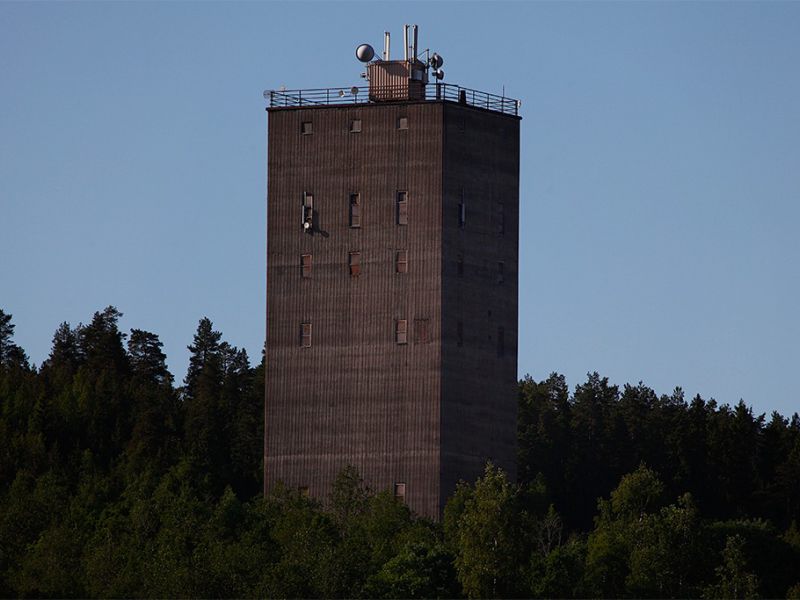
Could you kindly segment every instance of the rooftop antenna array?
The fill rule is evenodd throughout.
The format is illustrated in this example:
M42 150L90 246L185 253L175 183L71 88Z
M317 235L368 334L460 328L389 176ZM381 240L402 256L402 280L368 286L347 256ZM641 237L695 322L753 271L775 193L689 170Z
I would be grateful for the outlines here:
M390 53L390 46L391 36L389 31L384 31L384 47L382 58L375 58L375 50L370 44L364 43L359 45L356 49L356 56L359 61L365 64L391 60ZM416 24L410 26L406 24L404 28L404 61L409 62L420 62L418 48L418 28ZM431 53L430 49L425 49L426 60L424 62L425 68L432 70L431 74L437 81L444 79L444 72L441 68L444 62L443 58L436 52ZM367 78L367 73L362 73L362 78ZM411 38L409 38L409 29L411 33Z

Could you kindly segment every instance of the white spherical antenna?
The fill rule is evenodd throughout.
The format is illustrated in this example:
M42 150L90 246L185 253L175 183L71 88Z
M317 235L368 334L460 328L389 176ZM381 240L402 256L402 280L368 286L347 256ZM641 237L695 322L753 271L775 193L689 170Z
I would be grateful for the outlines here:
M357 47L356 52L356 56L358 60L364 63L370 62L374 58L375 52L372 46L368 44L362 44Z
M443 58L437 53L433 53L430 58L430 66L437 70L443 66Z

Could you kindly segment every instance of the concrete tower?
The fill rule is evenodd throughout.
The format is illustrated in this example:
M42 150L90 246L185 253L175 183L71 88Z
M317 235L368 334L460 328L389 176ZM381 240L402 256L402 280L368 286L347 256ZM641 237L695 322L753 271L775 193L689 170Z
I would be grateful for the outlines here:
M359 47L359 56L367 65L368 88L339 88L264 92L268 100L267 355L264 461L265 492L278 481L320 497L327 495L338 471L353 464L372 489L390 489L418 513L437 519L459 479L474 481L489 459L515 476L518 260L519 119L518 101L439 82L441 57L417 58L415 25L413 45L405 44L405 59L389 60L388 36L383 60L373 60L371 48Z

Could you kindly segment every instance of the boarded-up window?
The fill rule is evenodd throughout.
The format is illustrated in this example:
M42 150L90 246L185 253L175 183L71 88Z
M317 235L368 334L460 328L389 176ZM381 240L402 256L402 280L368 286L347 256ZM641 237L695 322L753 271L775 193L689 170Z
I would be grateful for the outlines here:
M457 275L459 276L463 276L464 272L464 258L462 254L459 254L457 258Z
M361 252L349 252L349 269L351 277L358 277L361 273Z
M313 194L305 191L302 198L302 219L301 223L304 230L310 232L313 230Z
M394 497L401 502L405 503L406 488L406 484L402 482L394 483Z
M457 323L457 346L461 347L462 346L463 346L464 337L463 326L463 322L459 321Z
M408 119L406 116L402 116L397 119L397 129L402 130L407 130L408 128Z
M350 195L350 219L349 223L351 228L361 228L361 209L360 194L354 193Z
M313 126L312 122L308 121L301 123L301 133L304 135L309 135L313 133Z
M301 323L300 334L300 347L311 347L312 343L312 325L309 321L305 323Z
M306 497L306 498L310 496L310 494L308 486L300 486L299 488L299 492L302 497Z
M407 344L407 320L395 320L395 338L397 344Z
M362 130L362 121L359 119L354 119L350 121L350 132L354 133L363 131Z
M397 225L408 225L408 193L405 191L397 191Z
M497 283L499 284L503 284L504 282L504 262L498 262L497 265Z
M301 256L301 277L306 278L310 278L312 271L312 254L305 254Z
M407 273L408 269L408 255L406 250L398 250L396 253L396 273Z
M505 357L504 333L504 327L498 327L497 340L497 357Z
M414 342L418 344L425 344L430 342L430 319L414 319Z

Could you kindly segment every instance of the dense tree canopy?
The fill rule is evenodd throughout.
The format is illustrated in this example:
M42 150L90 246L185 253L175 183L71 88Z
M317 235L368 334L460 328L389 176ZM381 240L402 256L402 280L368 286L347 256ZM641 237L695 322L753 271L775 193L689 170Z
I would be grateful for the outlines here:
M318 501L283 487L261 496L264 364L252 366L246 352L230 345L205 317L191 343L188 372L182 386L176 387L157 335L143 330L119 331L120 311L110 306L75 328L64 322L56 330L49 356L37 369L14 341L13 317L0 309L0 596L113 597L368 597L372 598L481 597L698 597L709 598L800 597L800 417L756 415L742 402L733 407L696 397L687 402L680 389L662 397L642 384L620 388L594 372L571 392L563 376L554 374L540 383L526 377L519 385L519 481L488 463L479 481L461 483L447 504L441 524L415 516L387 490L369 490L353 467L344 469L326 499Z

